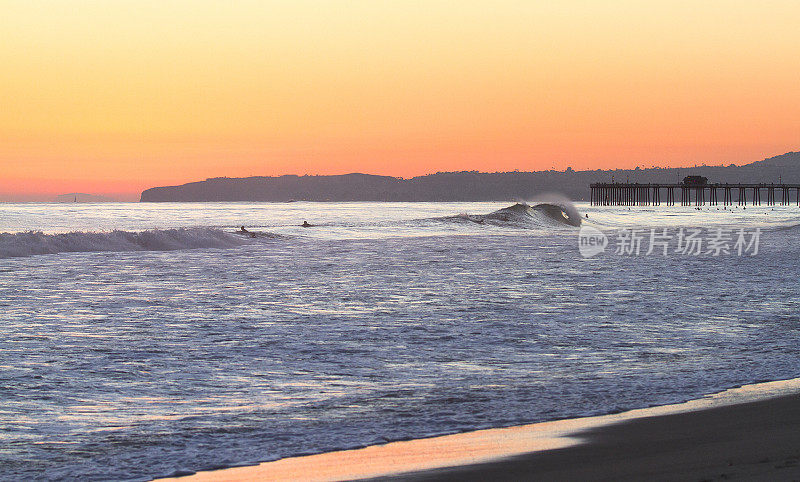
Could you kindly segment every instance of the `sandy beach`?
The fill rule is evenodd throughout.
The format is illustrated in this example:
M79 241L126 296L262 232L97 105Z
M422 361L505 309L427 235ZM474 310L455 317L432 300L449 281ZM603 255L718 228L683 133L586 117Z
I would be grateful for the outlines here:
M800 473L800 394L796 394L798 379L745 386L684 403L641 409L615 414L556 421L391 443L358 449L291 458L249 466L197 473L191 476L164 480L197 481L225 480L236 481L276 480L345 480L366 479L389 480L720 480L732 478L751 480L799 480Z
M689 480L696 481L738 479L743 480L800 480L800 396L795 395L775 399L664 416L643 418L587 431L579 435L587 441L577 446L525 455L496 462L402 475L403 480L457 480L461 481L500 480Z

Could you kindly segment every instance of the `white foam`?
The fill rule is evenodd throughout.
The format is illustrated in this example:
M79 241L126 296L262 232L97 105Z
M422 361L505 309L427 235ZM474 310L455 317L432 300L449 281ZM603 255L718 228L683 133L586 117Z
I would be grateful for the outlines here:
M198 248L226 248L235 247L250 242L249 239L216 229L208 228L180 228L178 229L150 230L138 232L133 232L117 230L109 232L74 232L58 234L48 234L32 231L17 233L0 233L0 258L20 257L67 252L94 252L153 251L165 251Z

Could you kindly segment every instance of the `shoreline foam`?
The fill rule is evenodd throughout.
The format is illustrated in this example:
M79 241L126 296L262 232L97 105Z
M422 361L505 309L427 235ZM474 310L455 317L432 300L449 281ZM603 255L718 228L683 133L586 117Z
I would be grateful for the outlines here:
M740 406L800 394L800 378L759 383L738 387L685 402L639 409L605 415L550 421L504 428L488 429L450 435L394 442L357 449L286 458L254 465L199 472L187 477L160 479L198 482L209 480L247 481L252 480L302 480L311 481L360 479L403 475L415 478L450 478L458 471L458 478L467 477L472 467L479 471L491 466L493 479L502 474L504 461L515 457L585 446L587 441L586 433L598 431L627 422L685 414L694 414L708 410Z

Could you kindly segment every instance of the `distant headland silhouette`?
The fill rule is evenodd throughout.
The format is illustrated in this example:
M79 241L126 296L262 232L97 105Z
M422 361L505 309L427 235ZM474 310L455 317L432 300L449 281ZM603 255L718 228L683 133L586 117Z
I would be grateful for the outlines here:
M800 152L791 152L745 165L712 166L576 171L569 168L564 171L505 172L485 173L475 171L443 172L406 179L357 173L341 175L286 175L274 177L216 178L176 186L154 187L141 193L141 202L195 202L258 201L279 202L302 201L493 201L530 198L540 193L557 192L576 200L589 200L589 183L616 181L663 183L677 182L689 175L704 176L715 182L753 182L776 183L780 181L794 183L800 182Z

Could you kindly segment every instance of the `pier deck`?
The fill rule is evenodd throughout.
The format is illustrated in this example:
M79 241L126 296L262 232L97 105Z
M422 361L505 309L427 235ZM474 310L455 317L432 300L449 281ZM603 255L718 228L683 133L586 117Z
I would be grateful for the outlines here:
M591 183L591 205L645 206L650 205L661 205L663 191L665 204L669 206L676 204L676 189L680 194L680 205L718 205L720 202L718 193L722 191L722 205L747 205L749 196L750 205L762 205L762 191L766 205L788 205L794 202L800 207L800 184L740 183L676 183L672 184L662 183L613 183ZM780 200L775 194L779 194Z

